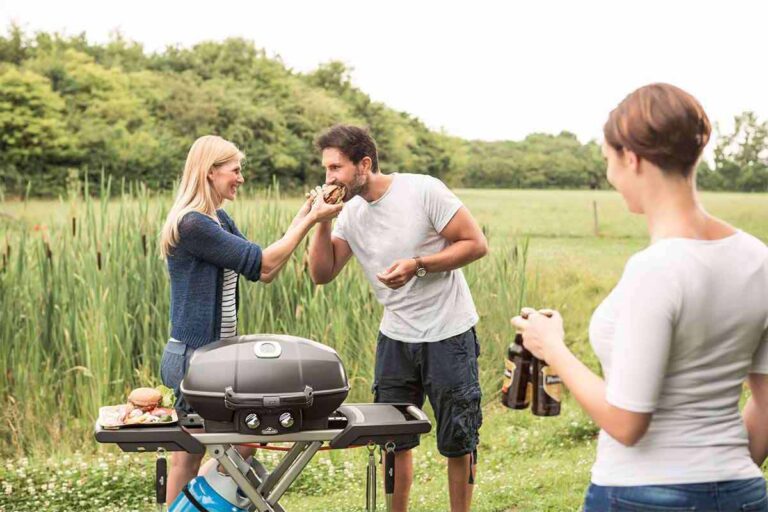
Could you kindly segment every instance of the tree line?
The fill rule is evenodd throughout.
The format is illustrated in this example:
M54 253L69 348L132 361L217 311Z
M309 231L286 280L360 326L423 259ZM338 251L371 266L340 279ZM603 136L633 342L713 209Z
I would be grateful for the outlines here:
M378 142L383 170L432 174L455 186L523 188L606 188L604 164L597 141L581 143L573 133L531 134L521 141L471 141L429 129L420 119L375 101L350 82L350 69L338 61L329 62L308 73L298 73L247 40L234 38L218 42L202 42L189 48L171 46L160 52L147 53L140 44L115 33L108 43L94 45L83 34L72 36L41 32L29 35L13 24L0 39L0 185L5 193L20 193L31 183L34 194L56 195L84 179L98 180L102 173L115 179L146 183L153 190L171 189L177 180L191 142L200 135L215 133L235 142L247 155L244 171L250 181L265 185L275 180L290 188L319 183L323 178L319 157L313 146L313 137L330 125L341 122L367 125ZM704 188L720 190L768 191L768 124L749 111L737 116L734 131L720 136L713 165L702 164L699 181Z

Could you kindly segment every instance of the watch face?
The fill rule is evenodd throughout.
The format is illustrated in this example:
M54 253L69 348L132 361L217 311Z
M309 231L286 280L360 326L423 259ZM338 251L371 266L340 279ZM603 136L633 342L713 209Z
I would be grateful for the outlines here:
M425 268L421 267L422 268L418 268L416 272L417 277L424 277L426 274L427 273Z

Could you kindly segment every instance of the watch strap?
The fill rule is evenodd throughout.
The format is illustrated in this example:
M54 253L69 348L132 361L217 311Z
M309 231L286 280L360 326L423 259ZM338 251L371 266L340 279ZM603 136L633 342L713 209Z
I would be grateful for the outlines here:
M416 272L418 277L420 277L426 274L426 268L423 263L423 262L419 256L412 258L416 261L417 267ZM418 275L421 274L421 276Z

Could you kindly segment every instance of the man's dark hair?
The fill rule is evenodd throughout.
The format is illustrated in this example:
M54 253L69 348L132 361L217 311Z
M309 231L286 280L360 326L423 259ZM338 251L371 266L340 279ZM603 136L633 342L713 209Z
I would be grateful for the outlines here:
M379 172L378 160L376 143L366 128L350 125L338 124L331 127L317 137L315 143L318 149L322 151L328 148L335 148L339 150L356 165L366 156L370 158L372 162L372 172Z

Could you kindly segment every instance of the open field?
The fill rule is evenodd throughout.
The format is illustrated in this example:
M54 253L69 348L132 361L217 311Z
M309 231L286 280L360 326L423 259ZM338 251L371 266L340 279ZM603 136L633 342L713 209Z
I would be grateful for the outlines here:
M168 332L168 281L163 262L156 256L155 237L170 199L140 191L108 201L75 199L0 203L0 367L0 452L6 461L0 469L0 510L151 510L151 504L134 500L149 496L151 456L121 457L116 450L97 446L89 433L98 405L120 401L133 385L159 383L158 363ZM594 368L598 367L586 340L589 314L617 281L627 257L647 244L643 219L626 213L620 196L614 192L566 191L463 190L457 192L487 231L492 254L465 270L480 314L481 372L485 400L476 511L576 510L582 498L594 452L595 427L569 399L560 418L536 419L527 412L512 412L497 406L503 353L512 336L507 321L521 304L560 308L565 318L568 343ZM350 401L368 401L375 337L380 311L355 263L328 287L314 287L308 280L300 253L275 283L267 286L242 283L241 332L286 332L309 337L336 347L344 360L353 385ZM319 456L285 501L293 510L348 511L362 509L365 455L360 450ZM259 194L242 197L227 208L248 238L265 244L278 237L300 200ZM701 195L704 205L713 213L768 242L768 196L718 193ZM446 510L445 469L430 434L418 449L413 511ZM598 227L596 235L592 206L597 203ZM78 456L93 465L81 467Z

